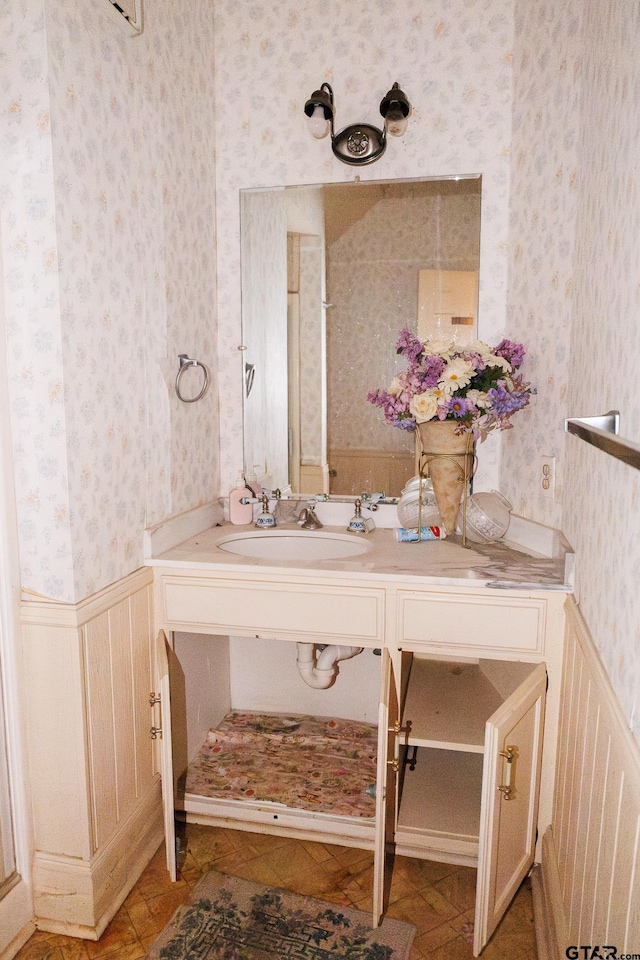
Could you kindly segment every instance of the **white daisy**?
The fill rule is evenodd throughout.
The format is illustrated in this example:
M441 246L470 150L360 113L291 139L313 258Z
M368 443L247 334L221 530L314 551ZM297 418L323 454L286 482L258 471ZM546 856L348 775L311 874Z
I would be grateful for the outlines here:
M449 362L438 381L439 386L447 393L450 394L463 387L467 386L470 382L476 371L472 363L461 357L456 357Z

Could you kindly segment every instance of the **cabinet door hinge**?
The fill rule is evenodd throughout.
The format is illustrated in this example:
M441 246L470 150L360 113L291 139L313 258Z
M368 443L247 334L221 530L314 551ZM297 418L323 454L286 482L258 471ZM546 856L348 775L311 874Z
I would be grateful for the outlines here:
M411 731L412 725L409 719L404 726L402 724L400 720L396 720L393 725L394 726L388 728L388 731L397 735L400 735L401 733L405 734L405 739L407 742Z

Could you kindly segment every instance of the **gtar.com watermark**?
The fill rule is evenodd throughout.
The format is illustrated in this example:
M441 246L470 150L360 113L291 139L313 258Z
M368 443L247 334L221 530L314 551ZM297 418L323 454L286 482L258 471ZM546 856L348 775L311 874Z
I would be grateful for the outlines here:
M640 952L636 953L619 953L617 947L612 945L571 945L566 948L565 953L567 960L640 960Z

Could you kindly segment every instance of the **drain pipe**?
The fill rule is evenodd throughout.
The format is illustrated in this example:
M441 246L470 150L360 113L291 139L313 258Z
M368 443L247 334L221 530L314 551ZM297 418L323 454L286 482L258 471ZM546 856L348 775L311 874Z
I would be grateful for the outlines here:
M316 689L326 689L333 685L337 676L337 661L348 659L360 654L364 648L341 645L328 645L323 647L316 658L316 651L315 644L297 642L297 667L301 677L307 685Z

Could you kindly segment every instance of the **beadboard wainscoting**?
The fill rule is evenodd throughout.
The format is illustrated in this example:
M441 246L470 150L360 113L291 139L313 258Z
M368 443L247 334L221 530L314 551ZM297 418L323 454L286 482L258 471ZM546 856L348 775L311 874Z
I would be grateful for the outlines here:
M543 839L542 864L533 877L539 960L554 960L568 956L607 956L604 946L615 947L618 955L640 953L640 748L630 731L577 604L571 596L566 601L566 635L553 820ZM571 946L579 947L579 953L564 953Z
M26 717L34 841L33 876L36 925L42 930L97 940L163 839L160 785L150 733L151 722L150 693L153 689L152 598L152 570L145 567L75 605L31 598L22 602L23 655L27 711Z

